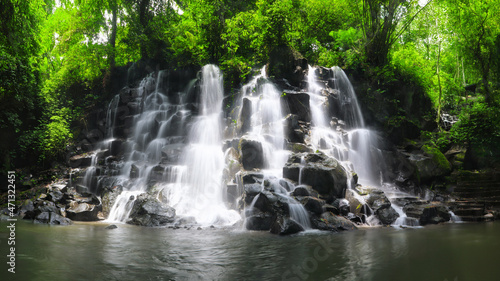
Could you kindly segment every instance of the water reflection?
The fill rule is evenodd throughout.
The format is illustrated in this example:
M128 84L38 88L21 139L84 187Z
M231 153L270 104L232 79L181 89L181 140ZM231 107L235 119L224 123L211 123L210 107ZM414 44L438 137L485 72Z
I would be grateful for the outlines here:
M333 234L316 231L311 231L297 236L281 237L262 232L253 232L230 229L176 230L161 228L146 228L124 225L112 230L105 230L105 224L80 224L67 227L37 225L18 221L16 253L17 257L16 275L8 275L5 263L0 274L1 280L53 280L446 280L495 280L500 273L497 263L500 258L500 223L478 224L452 224L426 227L421 229L397 229L391 228L361 229L354 232ZM7 226L2 221L0 231L0 253L7 253Z

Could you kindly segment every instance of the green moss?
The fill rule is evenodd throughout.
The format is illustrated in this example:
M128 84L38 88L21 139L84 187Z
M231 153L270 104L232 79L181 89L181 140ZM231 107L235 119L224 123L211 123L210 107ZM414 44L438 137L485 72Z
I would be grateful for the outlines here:
M428 145L425 145L421 147L425 154L426 154L430 157L432 157L432 160L437 164L438 168L444 171L451 171L451 165L442 152L438 149L434 147L432 147Z
M311 149L305 145L300 143L293 143L292 145L291 143L291 148L290 150L295 153L311 152Z

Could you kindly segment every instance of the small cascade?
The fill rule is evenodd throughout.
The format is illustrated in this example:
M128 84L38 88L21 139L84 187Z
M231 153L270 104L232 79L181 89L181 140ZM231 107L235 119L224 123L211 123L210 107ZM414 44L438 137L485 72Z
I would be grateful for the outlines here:
M254 139L261 143L263 147L265 166L268 174L272 174L277 177L281 177L281 170L288 156L288 152L284 150L284 138L283 119L280 98L281 94L278 90L266 77L265 66L258 75L242 88L242 96L241 100L245 99L251 102L250 111L250 116L248 117L250 122L250 130L246 134L249 138ZM244 117L245 112L240 112L240 119Z
M134 202L138 195L146 192L148 187L148 182L152 170L159 164L161 155L162 145L166 140L162 138L157 138L157 133L159 128L158 124L165 121L168 117L169 110L176 109L169 105L167 96L159 92L159 87L160 83L156 81L162 77L163 73L161 70L155 79L149 76L142 80L139 86L136 100L140 102L142 111L137 114L133 117L133 128L132 137L127 140L124 145L126 149L125 154L125 162L122 164L121 173L118 177L125 183L124 190L117 198L111 209L108 217L108 221L125 222L128 218ZM151 94L147 94L149 89L154 89Z
M461 218L459 216L455 215L455 213L454 212L450 210L449 213L451 217L450 220L450 222L455 223L461 223L463 222Z
M331 68L328 72L323 74L322 80L316 76L317 69L309 65L308 80L308 92L310 96L311 111L313 120L311 131L310 143L315 150L320 150L342 162L347 170L358 173L360 183L375 185L380 184L380 171L374 168L380 160L376 152L376 137L374 132L364 127L364 120L353 88L344 72L338 67ZM329 93L320 85L333 85L334 91ZM336 116L330 122L326 121L330 115Z
M347 128L364 128L365 126L363 116L353 87L344 71L338 66L332 67L334 87L336 90L340 92L340 98L342 118L346 124Z
M222 122L221 113L223 93L222 80L222 75L217 67L213 65L208 65L202 68L201 91L201 114L194 121L188 136L189 144L185 152L183 162L186 168L185 173L179 173L175 184L166 186L167 196L167 201L176 211L179 216L193 216L199 224L206 225L216 224L221 225L233 224L241 218L236 211L227 209L223 200L222 185L222 174L224 166L224 154L222 148Z
M246 113L250 125L248 130L243 132L245 138L251 139L256 141L262 145L264 160L262 172L264 177L263 181L274 181L282 177L283 170L282 169L288 158L290 152L285 149L285 140L283 124L284 119L281 106L281 93L266 77L265 67L263 67L260 73L247 84L242 87L240 102L241 111L239 117L240 122L245 118ZM305 229L311 229L309 214L301 203L294 199L290 194L293 190L288 191L283 187L277 184L274 188L274 192L287 204L290 218L299 224ZM247 208L247 213L252 213L256 201L260 194L255 197ZM245 108L245 103L250 103L249 107Z
M397 204L396 199L402 197L408 198L413 196L399 192L393 192L394 186L388 186L382 179L383 173L381 165L384 161L377 142L377 136L375 132L365 127L364 119L353 88L346 75L338 66L330 69L321 69L322 73L316 68L309 66L308 79L308 92L310 96L312 119L310 143L314 149L320 150L326 154L340 161L347 170L357 174L359 185L374 187L383 191L388 197L397 218L393 225L418 226L418 221L412 218L408 218L401 207ZM366 208L368 207L363 197L353 190L354 199ZM368 225L378 224L378 220L372 215L365 219ZM373 210L363 210L364 214L373 214ZM328 87L333 87L334 91L327 91ZM329 116L333 116L332 120L327 122ZM355 185L348 188L355 189Z
M221 114L223 93L221 72L216 66L208 65L202 68L200 90L200 113L189 122L191 112L185 108L185 104L175 104L170 102L170 96L163 92L166 87L163 83L166 74L160 70L156 79L146 78L141 82L139 96L143 110L134 117L134 130L125 145L128 149L121 171L121 178L125 179L126 187L118 197L107 220L125 222L128 218L134 201L140 194L156 190L156 199L174 208L178 218L192 217L199 225L227 225L235 222L241 218L236 211L227 209L223 201L222 186L222 173L224 166L221 135L222 131ZM154 86L155 90L148 94L147 91ZM188 130L187 136L182 134Z

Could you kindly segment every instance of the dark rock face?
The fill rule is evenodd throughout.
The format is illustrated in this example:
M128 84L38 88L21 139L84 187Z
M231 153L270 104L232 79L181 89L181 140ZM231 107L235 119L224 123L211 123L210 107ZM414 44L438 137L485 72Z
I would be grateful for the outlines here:
M38 215L35 218L34 222L39 223L49 224L60 225L70 225L74 223L69 219L61 216L56 213L52 212L43 212Z
M297 116L299 121L309 122L311 121L310 98L309 94L301 92L285 91L280 98L283 116L284 115L292 114Z
M329 202L333 202L333 198L343 198L347 187L347 174L343 166L334 159L321 153L303 153L299 154L293 154L289 157L288 161L283 169L283 177L298 182L301 177L301 184L309 185ZM300 163L302 158L305 164Z
M175 217L175 210L167 205L146 194L141 194L135 201L132 210L130 214L130 220L126 223L132 224L151 227L158 226L162 226L173 222Z
M372 209L376 210L380 208L387 208L391 206L391 203L384 193L383 191L375 189L370 194L367 200L365 201L368 203Z
M390 201L387 197L383 191L376 189L372 189L370 194L366 201L371 208L374 212L375 216L379 219L382 224L386 225L390 225L395 222L399 215L392 206Z
M82 168L91 166L92 160L92 155L88 155L84 154L85 155L80 155L74 156L69 159L69 166L73 168Z
M290 87L294 87L299 88L305 77L308 67L307 60L302 57L302 55L288 46L284 45L281 45L276 47L271 51L270 58L267 70L269 77L274 77L275 81L283 88Z
M325 204L324 200L323 200L309 196L308 196L300 198L300 202L303 206L304 204L305 209L310 212L317 215L321 215L324 211L323 206Z
M329 212L324 212L320 217L316 216L312 217L311 221L313 228L322 230L326 230L335 232L349 230L353 230L357 229L354 223L347 219L341 216L335 215Z
M101 210L101 206L92 205L87 203L83 203L71 202L69 207L66 211L66 215L69 219L77 221L97 221L99 220L98 215L97 217L99 211Z
M424 151L424 155L417 155L408 159L414 164L416 168L416 172L417 181L423 183L431 181L433 179L439 178L448 175L451 171L451 165L443 154L436 148L423 145L422 150Z
M244 137L240 139L239 147L240 157L240 161L243 166L244 170L251 170L255 168L259 169L264 167L264 157L262 144L258 141L250 139Z
M391 206L387 207L382 207L376 210L375 214L382 224L386 225L390 225L395 222L399 215Z
M404 206L403 210L407 215L408 217L412 217L418 219L420 225L432 224L436 224L449 221L451 216L447 207L441 204L437 203L433 203L423 204L420 202L412 202Z
M302 226L292 219L284 217L281 217L277 219L271 227L270 232L274 234L284 235L288 235L297 233L305 230Z
M246 221L246 226L245 224L246 229L251 230L256 230L263 231L270 230L271 227L276 219L276 217L271 214L265 213L258 213L260 214L250 215L252 216L247 216Z
M251 130L251 126L252 104L250 100L247 98L243 98L242 106L239 118L238 119L238 131L240 134L244 134Z
M299 122L299 116L295 114L288 114L285 119L285 127L284 125L285 138L291 142L292 143L304 143L304 141L307 129L305 128L304 124L300 124L304 122Z

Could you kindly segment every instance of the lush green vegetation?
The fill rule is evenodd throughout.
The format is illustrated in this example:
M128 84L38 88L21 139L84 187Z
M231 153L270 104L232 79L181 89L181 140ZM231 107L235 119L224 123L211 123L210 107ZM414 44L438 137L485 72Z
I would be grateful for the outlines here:
M500 3L496 0L447 0L443 1L391 0L256 0L246 1L210 0L29 0L0 0L0 58L0 153L3 170L26 165L45 167L62 156L66 146L78 133L73 126L84 118L86 110L109 95L107 85L117 68L138 60L155 61L172 68L216 63L222 68L230 89L237 89L248 77L252 69L264 65L274 49L284 46L302 54L311 64L330 66L336 65L364 73L366 80L371 81L369 93L384 95L387 85L398 81L415 85L431 99L432 105L421 112L432 111L436 123L440 124L440 114L444 112L460 116L460 121L453 126L450 133L439 133L443 128L436 130L442 149L452 142L495 148L500 141L499 87L500 72ZM387 124L400 122L406 114L387 116ZM396 96L390 98L398 105L400 98Z

